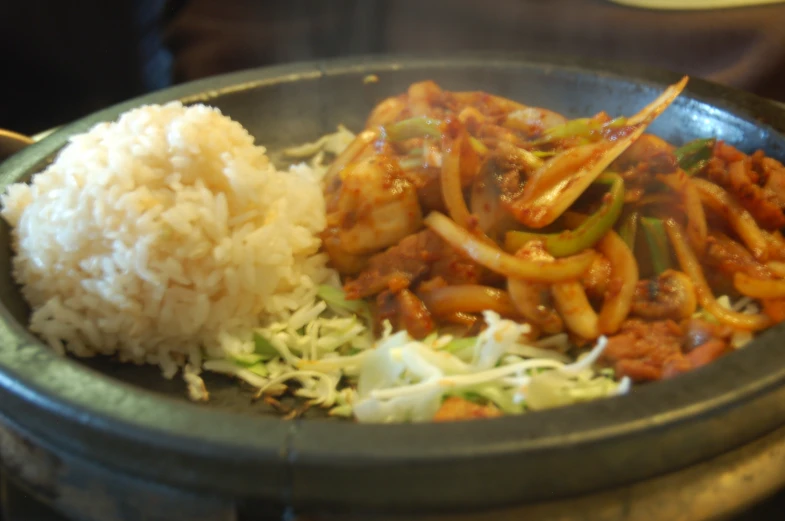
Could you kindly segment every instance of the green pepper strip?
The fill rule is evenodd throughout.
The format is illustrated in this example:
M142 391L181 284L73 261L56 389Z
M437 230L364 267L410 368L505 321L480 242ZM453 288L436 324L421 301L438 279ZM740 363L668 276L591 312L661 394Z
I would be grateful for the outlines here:
M385 134L390 141L397 142L419 137L428 137L436 139L441 139L442 135L441 127L442 121L421 116L404 120L387 125L384 129ZM486 155L489 151L486 145L472 136L470 136L469 141L473 149L480 155Z
M531 240L538 240L543 242L547 252L556 258L571 256L591 247L599 241L614 225L620 216L624 202L624 181L618 174L604 173L599 176L595 182L601 184L611 184L609 192L610 198L602 204L599 210L590 216L579 226L573 230L568 230L560 233L544 234L520 231L511 231L506 233L505 240L505 250L515 252Z
M673 153L681 169L685 171L690 176L695 174L704 168L707 162L711 159L716 141L713 137L705 139L698 139L690 142L677 149Z
M635 244L637 235L637 231L640 214L637 212L631 212L622 222L619 229L619 234L622 239L633 252L635 251Z
M560 139L579 137L589 138L593 132L598 131L604 128L614 128L622 126L626 123L626 118L619 117L605 123L601 123L591 118L581 118L568 121L560 125L555 126L545 130L543 138L538 141L545 142Z
M671 267L671 257L667 234L662 219L643 217L640 221L648 244L652 260L652 266L657 276Z

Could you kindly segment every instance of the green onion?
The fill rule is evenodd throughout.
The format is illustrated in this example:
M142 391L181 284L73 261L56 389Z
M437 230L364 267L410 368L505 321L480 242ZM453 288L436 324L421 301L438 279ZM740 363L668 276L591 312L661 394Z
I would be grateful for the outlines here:
M716 139L712 138L705 139L697 139L690 142L677 149L673 153L681 169L685 171L688 175L693 175L701 171L712 157Z
M640 221L650 250L652 266L657 276L671 267L671 255L668 240L663 221L661 219L644 217Z
M620 117L612 120L606 123L602 123L592 118L582 118L571 120L559 125L550 128L545 131L543 137L537 142L546 142L560 139L573 138L589 138L592 134L605 128L616 128L626 124L626 118Z
M442 133L441 128L442 122L439 120L420 116L389 124L383 128L388 139L393 142L398 142L419 137L424 137L441 138Z
M599 210L590 216L577 228L559 233L547 234L519 231L508 231L505 238L505 250L515 252L532 239L543 241L546 251L555 257L565 257L574 255L593 246L612 228L620 216L624 202L624 181L618 174L604 173L598 177L596 183L603 184L610 184L610 200L603 203Z

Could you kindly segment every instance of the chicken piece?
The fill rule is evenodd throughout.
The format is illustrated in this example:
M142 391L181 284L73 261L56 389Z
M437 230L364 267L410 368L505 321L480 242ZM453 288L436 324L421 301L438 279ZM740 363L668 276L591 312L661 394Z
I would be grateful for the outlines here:
M705 171L707 178L729 191L754 218L761 227L770 230L775 230L785 226L785 215L783 211L785 200L779 197L777 192L785 182L785 172L781 164L764 156L760 153L753 157L747 156L733 147L722 142L718 142L714 151L715 156L708 163Z
M479 282L483 273L480 267L472 261L463 257L431 230L424 230L416 234L407 236L396 245L383 252L373 256L368 263L368 268L346 284L344 288L348 298L362 298L373 295L387 289L398 291L407 288L415 282L435 277L441 277L448 284L470 284Z
M442 404L440 408L432 419L437 422L467 420L498 417L502 416L502 412L494 405L490 404L486 405L480 405L459 397L448 397Z
M581 281L589 298L595 301L601 301L605 296L609 284L611 273L611 265L609 260L604 256L598 253L587 271L584 275Z
M721 324L709 322L699 318L690 318L682 324L685 336L683 350L688 353L694 350L700 346L715 338L725 340L729 339L733 333L733 329L729 326Z
M361 255L373 253L395 244L404 237L422 228L422 215L415 187L406 179L396 162L384 156L368 157L346 168L341 174L341 184L329 197L327 218L328 228L326 235L336 237L335 247L350 255Z
M518 150L513 146L502 142L494 152L490 154L482 164L479 173L474 180L470 194L470 206L472 214L476 217L478 227L489 236L495 238L503 232L512 228L516 224L516 220L506 207L506 203L521 191L525 177L525 172L528 167Z
M389 321L394 330L406 330L413 338L420 339L424 338L434 330L434 320L423 302L407 288L397 293L386 291L379 293L376 300L375 321L379 330L384 321Z
M636 382L652 381L672 377L703 365L723 355L729 349L725 338L709 337L702 343L686 352L683 347L685 335L683 327L671 320L647 322L636 319L630 319L623 324L619 333L608 339L608 344L601 358L615 368L618 377L627 376Z
M697 305L697 299L693 283L688 276L681 272L673 270L667 270L653 280L642 280L638 282L631 310L632 315L650 319L668 319L679 320L688 318L695 312Z
M712 279L717 278L723 278L727 280L733 280L734 273L741 272L758 279L770 279L772 275L770 270L754 258L749 250L726 235L719 232L715 232L709 235L703 260L707 266L715 269L703 271Z

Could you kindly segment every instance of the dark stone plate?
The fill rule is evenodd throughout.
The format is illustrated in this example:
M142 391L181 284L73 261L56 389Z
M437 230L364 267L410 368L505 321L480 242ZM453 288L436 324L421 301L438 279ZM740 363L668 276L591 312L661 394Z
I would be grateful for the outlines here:
M389 511L451 511L494 507L559 498L605 489L681 468L737 447L785 423L785 329L781 326L765 333L743 350L674 380L638 387L630 395L566 408L495 420L448 424L379 426L313 419L281 421L232 383L218 377L210 381L218 401L207 406L187 403L182 384L162 380L154 368L120 366L107 360L79 361L57 357L26 330L27 309L9 274L9 229L2 222L0 264L0 411L6 423L33 445L64 460L89 462L107 472L208 496L310 509ZM679 76L640 68L515 56L472 55L440 58L365 58L259 69L200 81L139 98L79 120L0 165L0 189L41 169L71 136L134 106L178 99L215 105L247 127L273 153L285 146L314 139L341 124L359 130L372 106L385 96L401 92L412 82L431 78L450 90L484 90L576 117L604 110L611 114L632 114ZM697 137L716 136L749 151L759 148L785 161L785 110L754 96L693 79L688 89L650 130L676 143ZM64 471L37 485L43 496L62 497ZM378 74L379 82L364 84L364 76Z

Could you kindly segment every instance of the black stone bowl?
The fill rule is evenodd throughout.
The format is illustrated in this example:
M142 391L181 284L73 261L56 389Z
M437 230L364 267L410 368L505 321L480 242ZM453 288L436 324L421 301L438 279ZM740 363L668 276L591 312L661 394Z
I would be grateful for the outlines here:
M124 366L105 360L81 361L57 356L26 330L28 310L10 275L9 228L0 225L0 314L0 410L7 435L24 441L0 443L0 455L7 467L22 448L41 451L46 463L31 484L41 496L73 509L73 487L86 487L88 471L75 483L73 467L83 464L102 473L103 495L134 494L126 480L237 504L294 507L297 511L442 512L492 508L589 493L682 468L745 444L785 423L785 328L769 329L747 347L701 369L669 381L641 386L626 396L515 417L452 424L364 425L322 419L280 420L228 379L214 378L209 383L217 399L207 406L188 403L181 382L162 380L156 368ZM472 55L440 58L364 58L268 68L202 80L139 98L80 120L18 154L0 166L0 189L40 171L70 137L137 105L178 100L210 103L241 123L270 151L312 140L342 124L359 130L372 107L384 97L404 91L410 83L431 78L450 90L483 90L577 117L604 110L613 115L634 113L679 76L635 67L513 56ZM774 157L785 161L785 110L765 99L694 79L685 93L651 126L651 131L674 143L712 135L750 152L761 148ZM19 462L15 473L30 484L30 469ZM377 74L379 82L362 82L368 74Z

